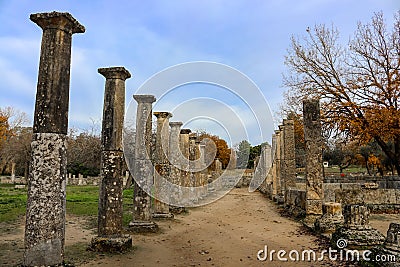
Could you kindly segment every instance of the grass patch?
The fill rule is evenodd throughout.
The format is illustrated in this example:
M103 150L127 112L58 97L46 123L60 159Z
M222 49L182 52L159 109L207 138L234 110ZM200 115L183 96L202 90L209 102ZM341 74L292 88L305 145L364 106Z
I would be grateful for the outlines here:
M97 216L98 210L98 192L99 190L97 186L67 186L67 197L66 195L67 202L66 206L67 210L67 213L79 216Z
M98 210L98 198L99 190L98 186L67 186L66 205L67 213L79 216L86 216L94 218L97 218ZM15 189L14 185L4 184L0 184L0 223L12 223L22 216L24 216L26 211L27 193L27 189ZM133 189L127 189L123 191L123 205L124 213L123 220L125 226L132 220L133 200Z
M27 193L26 189L15 189L13 185L6 184L2 184L0 187L0 222L13 222L25 214L26 209Z

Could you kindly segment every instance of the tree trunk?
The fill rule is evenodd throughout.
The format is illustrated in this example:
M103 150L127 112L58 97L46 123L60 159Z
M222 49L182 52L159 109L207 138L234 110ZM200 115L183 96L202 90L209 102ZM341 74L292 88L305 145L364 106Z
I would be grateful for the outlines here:
M397 175L400 175L400 136L398 137L396 136L393 141L394 141L394 151L391 150L391 149L386 143L380 136L375 136L374 138L382 149L386 155L388 157L395 167L397 172Z

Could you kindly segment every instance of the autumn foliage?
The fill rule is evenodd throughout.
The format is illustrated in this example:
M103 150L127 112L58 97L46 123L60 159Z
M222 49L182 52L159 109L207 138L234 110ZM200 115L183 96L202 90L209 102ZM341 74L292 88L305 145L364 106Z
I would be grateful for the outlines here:
M399 75L400 67L400 10L395 14L393 27L388 30L382 13L376 13L369 24L359 23L356 31L347 46L341 46L338 29L319 24L312 29L308 28L306 36L301 39L293 37L288 54L285 59L285 63L289 68L289 72L284 78L284 84L291 89L286 95L287 107L298 107L300 100L311 97L320 99L321 103L322 118L325 128L334 135L351 140L356 140L362 145L373 141L377 143L400 174L400 79Z

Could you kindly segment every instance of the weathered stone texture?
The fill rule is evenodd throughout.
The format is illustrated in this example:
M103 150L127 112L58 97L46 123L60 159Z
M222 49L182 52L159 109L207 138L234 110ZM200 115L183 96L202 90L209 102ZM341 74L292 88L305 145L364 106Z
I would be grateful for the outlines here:
M161 200L169 202L169 192L165 192L168 188L167 184L170 174L170 168L168 159L169 143L169 118L172 117L172 114L168 112L155 112L153 113L157 118L157 125L155 154L154 158L155 166L154 189L155 193L154 204L154 211L153 218L158 218L166 219L173 218L173 215L169 211L169 206Z
M283 145L284 151L284 158L283 156L284 163L285 189L286 190L291 187L296 187L296 172L295 151L294 128L294 124L293 120L283 120L284 127L283 129L284 147Z
M68 128L68 115L69 93L70 71L72 33L83 33L86 29L68 13L50 12L52 13L43 13L31 14L30 19L43 29L37 88L33 131L37 133L60 133L67 134Z
M68 13L51 12L45 13L31 14L30 19L41 27L43 31L34 116L32 150L32 159L28 185L28 194L25 233L25 242L24 265L29 266L56 265L62 263L64 254L65 224L65 209L66 167L66 136L68 128L68 108L72 34L85 32L85 28Z
M180 165L180 159L181 155L180 148L180 129L183 124L182 122L170 122L169 125L170 125L169 154L169 158L171 166L170 173L170 182L175 185L172 190L171 195L172 200L176 203L179 199L181 193L177 186L179 186L181 181L181 171L179 167Z
M123 151L102 151L102 178L99 190L99 199L98 222L98 235L102 237L111 236L117 236L121 235L122 229L122 216L123 212L122 205L122 183Z
M28 181L28 195L25 234L25 245L24 264L28 266L41 265L54 265L62 262L64 251L65 227L65 222L66 170L66 137L64 134L48 133L34 133L32 144L32 153L31 170Z
M153 186L154 167L150 157L150 150L152 138L152 103L156 100L154 96L150 95L134 95L133 98L138 102L136 121L135 151L134 168L133 176L135 180L134 187L134 200L133 220L129 225L130 229L135 232L148 231L157 231L158 227L155 223L151 221L152 217L151 206L151 196L146 192L150 192Z
M304 131L306 147L306 182L307 198L306 215L322 215L323 185L323 174L322 151L322 140L320 116L319 100L305 100L303 103Z
M344 220L344 218L342 214L342 207L340 203L330 202L325 202L322 207L323 212L323 216L322 217L317 219L315 223L315 230L321 232L321 233L330 234L336 231L339 227L343 226Z
M367 207L362 205L345 205L343 211L344 219L344 223L343 227L338 228L332 235L332 241L334 244L340 239L346 239L349 249L358 248L370 248L374 246L382 244L385 238L381 233L369 225L369 211Z
M122 151L122 137L125 107L125 80L131 77L130 73L123 67L111 67L109 68L99 68L98 72L106 78L105 87L103 112L102 129L102 150L117 150Z

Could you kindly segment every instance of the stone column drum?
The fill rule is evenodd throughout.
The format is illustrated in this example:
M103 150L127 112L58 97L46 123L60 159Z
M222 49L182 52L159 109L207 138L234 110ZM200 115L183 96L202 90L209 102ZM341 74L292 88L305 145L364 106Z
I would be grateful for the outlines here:
M122 235L123 209L122 203L123 183L123 149L122 138L124 121L125 99L125 80L132 76L124 67L111 67L109 68L99 68L98 72L106 78L104 98L102 129L101 141L102 145L101 166L101 181L99 189L98 230L98 237L93 238L91 244L91 249L98 251L104 251L113 252L122 251L132 247L132 238L128 235Z
M169 149L169 120L172 116L172 114L168 112L156 112L152 113L157 117L157 122L156 143L154 159L155 163L155 171L154 189L155 193L154 204L154 208L153 219L170 219L175 218L173 214L169 212L169 205L165 203L158 199L159 197L166 198L169 196L168 187L165 182L163 184L164 179L168 181L170 174L170 169L168 157Z
M86 30L79 22L68 13L51 12L32 14L29 18L40 27L43 31L34 117L32 148L32 158L28 184L28 192L25 233L25 248L23 265L28 266L57 265L62 263L64 259L66 187L67 166L66 159L66 138L68 127L68 114L72 33L82 33Z
M134 201L133 221L129 223L130 230L134 232L156 232L158 229L158 225L152 221L151 202L151 196L146 192L150 192L153 186L153 180L154 168L150 156L150 152L152 136L152 103L156 101L155 97L152 95L134 95L133 98L138 102L137 110L135 144L133 177L135 181L134 186Z
M320 116L320 108L318 100L313 99L303 101L304 132L306 151L306 220L307 220L306 224L314 225L316 219L322 216L323 212L322 210L323 192L323 174L322 151L322 140Z

